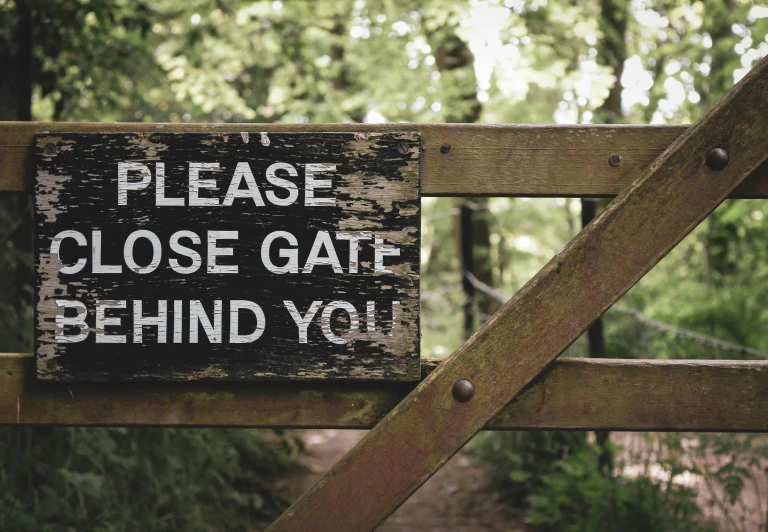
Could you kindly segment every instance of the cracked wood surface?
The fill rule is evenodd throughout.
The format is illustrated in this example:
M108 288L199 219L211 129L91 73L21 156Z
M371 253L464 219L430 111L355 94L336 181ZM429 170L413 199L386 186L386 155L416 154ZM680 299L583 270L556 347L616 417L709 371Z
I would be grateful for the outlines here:
M718 205L765 160L768 147L764 121L768 104L768 59L764 60L652 163L611 204L481 328L370 431L337 465L267 529L274 531L350 531L375 529L404 501L541 372ZM706 153L715 146L727 149L731 161L723 171L710 170L705 163ZM450 390L458 379L469 379L477 390L472 400L462 403L455 401Z
M413 389L414 383L264 383L256 387L243 383L146 383L138 387L129 383L41 383L36 381L34 363L31 352L26 358L0 353L0 424L156 426L215 426L370 429ZM620 430L677 431L725 431L768 432L768 361L718 361L579 359L560 359L551 365L484 427L488 429ZM423 377L435 370L441 361L429 358L422 361Z
M40 379L67 381L164 380L272 380L299 379L419 380L419 261L420 229L419 178L420 141L417 133L187 133L63 133L37 134L36 225L36 352ZM263 240L272 231L287 231L297 240L298 265L305 266L319 231L332 235L366 235L364 244L333 243L341 268L324 265L279 275L265 268ZM155 176L147 187L118 194L118 162L146 164L154 175L164 164L166 198L179 198L185 206L156 206ZM123 243L136 229L153 231L162 247L162 258L154 271L145 274L124 262ZM89 337L80 342L57 341L60 299L81 302L88 311ZM255 314L239 312L239 329L249 332L264 327L261 337L250 343L230 343L229 300L244 300L259 304L266 320L256 321ZM241 161L247 162L262 197L259 205L251 198L235 199L233 205L220 204ZM199 196L216 197L212 205L194 206L187 203L189 162L220 164L220 170L208 170L201 178L217 185ZM197 270L183 275L168 262L181 257L167 248L169 240L180 231L193 231L201 241L183 244L198 251ZM317 312L303 343L286 301L305 317L313 301L321 301L326 309L330 301L349 302L356 308L357 320L342 312ZM237 273L212 273L205 263L207 231L236 231L237 239L224 240L219 247L233 250L218 261L237 269ZM286 189L273 187L264 175L273 163L291 163L299 173L289 179L297 189L295 202L279 205L270 194L285 202ZM332 188L318 188L317 196L335 201L333 205L305 206L304 167L311 163L321 169L315 178L332 182ZM121 301L122 309L109 311L123 320L103 337L112 343L96 343L94 335L106 332L95 324L96 303ZM193 339L190 301L201 302L210 321L222 323L213 339L203 332ZM143 316L158 316L160 302L166 302L166 328L151 326L133 333L132 301L141 301ZM68 256L60 250L61 261L51 250L53 239L62 230L79 230L89 242L85 247L69 241ZM121 268L121 273L95 273L90 248L97 248L92 230L101 230L101 262ZM388 258L384 269L374 269L374 246L396 246L400 256ZM134 246L138 266L153 262L152 245ZM282 242L271 246L271 261L282 266L287 261L276 251L290 246ZM87 266L75 274L60 270L88 256ZM359 248L354 268L350 246ZM321 258L333 250L320 248ZM337 335L332 343L325 330Z
M321 132L326 131L375 132L421 132L423 142L422 194L426 196L543 196L608 197L617 195L675 140L687 130L688 126L591 125L573 126L536 125L401 124L198 124L1 122L0 127L0 192L31 192L33 171L33 135L38 132L162 132L249 133L257 142L261 132ZM755 170L729 197L768 198L768 162ZM608 162L612 155L620 156L620 163L615 166ZM440 148L445 142L452 146L447 154L441 153Z

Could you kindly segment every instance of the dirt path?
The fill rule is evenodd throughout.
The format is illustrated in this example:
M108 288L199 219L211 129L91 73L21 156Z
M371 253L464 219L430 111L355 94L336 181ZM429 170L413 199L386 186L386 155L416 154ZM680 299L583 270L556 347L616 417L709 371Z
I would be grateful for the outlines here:
M478 464L462 450L426 483L377 530L384 532L442 532L497 531L512 532L525 530L523 517L514 514L499 501L498 495L491 484L490 471ZM313 484L362 438L364 431L322 429L305 431L303 438L307 445L308 455L302 460L306 468L303 474L285 479L278 490L292 501Z
M389 518L378 530L382 532L412 532L526 531L524 516L511 510L502 503L492 484L490 470L470 457L466 452L460 451ZM699 503L706 517L716 523L721 530L765 530L764 496L768 491L768 475L762 475L763 467L768 474L768 462L760 462L757 466L754 484L748 482L737 504L714 504L713 497L725 500L721 489L709 490L703 477L696 475L680 475L673 482L691 487L699 493ZM277 492L291 502L308 489L364 436L365 431L318 429L304 431L302 436L308 452L300 459L304 467L302 471L284 479L276 486ZM641 434L616 432L612 434L613 442L624 448L619 461L625 465L620 473L628 477L644 475L662 482L669 481L667 470L657 463L664 458L656 437L650 442ZM721 467L717 457L708 457L708 469ZM262 530L267 524L259 523L254 530Z

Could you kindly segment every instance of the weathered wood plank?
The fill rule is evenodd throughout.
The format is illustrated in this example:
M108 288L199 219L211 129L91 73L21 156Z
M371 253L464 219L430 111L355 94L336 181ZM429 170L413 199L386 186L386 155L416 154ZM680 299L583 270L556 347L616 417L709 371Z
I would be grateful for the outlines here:
M169 380L283 380L288 379L419 380L420 137L416 133L278 133L261 135L184 133L36 134L35 256L36 266L35 340L39 379L64 381Z
M0 192L32 191L32 158L33 136L35 132L241 132L307 132L338 131L373 132L389 131L422 132L424 146L422 193L426 196L563 196L584 197L615 196L676 139L687 130L687 126L598 126L414 124L201 124L2 122L0 126ZM768 198L768 161L753 173L730 197L751 198ZM621 163L614 167L608 161L613 154L621 156ZM440 149L446 142L451 148L445 155Z
M33 360L0 354L0 424L160 426L217 426L370 429L415 386L402 383L327 383L321 384L267 383L258 387L233 383L194 383L144 384L138 387L127 384L56 384L35 382ZM486 425L487 429L625 430L724 431L768 432L768 362L560 359L553 364ZM438 360L424 360L422 366L425 375L437 368Z
M591 223L456 352L423 381L320 480L272 525L269 530L372 530L378 526L534 378L727 197L730 192L764 161L768 148L765 121L768 99L768 63L765 59L662 154ZM730 152L730 164L720 172L709 169L705 163L706 152L719 145ZM463 379L473 382L476 393L470 401L458 402L452 395L453 384ZM345 512L334 511L343 504Z

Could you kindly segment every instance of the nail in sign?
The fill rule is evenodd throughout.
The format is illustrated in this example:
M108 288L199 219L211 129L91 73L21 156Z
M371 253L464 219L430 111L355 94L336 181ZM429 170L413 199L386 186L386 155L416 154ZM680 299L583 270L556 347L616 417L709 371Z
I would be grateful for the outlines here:
M236 133L194 133L36 134L36 350L38 378L55 381L360 379L369 380L419 380L419 264L420 228L419 173L420 136L413 133Z

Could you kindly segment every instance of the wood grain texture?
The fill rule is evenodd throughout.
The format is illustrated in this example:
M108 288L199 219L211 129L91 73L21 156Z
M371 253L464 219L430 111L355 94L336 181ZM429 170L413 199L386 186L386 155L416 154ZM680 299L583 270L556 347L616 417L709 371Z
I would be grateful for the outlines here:
M513 398L719 204L765 159L768 147L765 123L768 101L768 59L763 61L649 166L639 177L475 334L399 404L322 478L269 528L273 531L350 531L375 529ZM706 153L717 145L730 152L730 164L720 172L705 167ZM461 404L452 398L452 385L461 378L471 380L477 392L472 400ZM344 512L334 511L343 504Z
M0 127L0 192L31 192L33 171L33 137L36 132L185 132L228 133L249 132L255 136L260 132L314 132L333 131L378 132L386 131L421 132L423 139L422 193L426 196L543 196L614 197L686 130L687 126L601 126L422 124L201 124L1 122ZM768 162L758 168L729 196L743 198L768 198ZM612 155L621 155L621 164L613 167L608 161ZM451 143L451 149L446 155L439 152L443 143Z
M0 424L100 426L105 425L175 427L223 426L305 428L370 429L413 389L413 383L265 383L257 387L241 383L147 383L140 386L126 384L57 384L36 382L33 359L0 355ZM723 431L768 432L768 362L561 359L555 362L486 425L486 429L620 430ZM435 369L440 361L427 359L421 364L424 377Z
M39 378L58 381L359 379L364 380L419 380L419 267L420 263L419 138L416 133L281 133L256 135L187 133L105 134L37 134L36 139L36 350ZM61 309L64 302L82 304L88 326L59 324L61 316L78 314L77 308ZM243 172L249 172L257 197L234 198L234 190L244 191ZM97 309L102 301L112 305L108 313L117 324L100 326ZM137 189L119 192L119 164L139 165L121 178ZM172 235L187 234L181 244L196 251L196 259L180 256ZM211 259L211 234L226 231L218 247L228 250ZM162 316L161 325L134 326L139 316ZM74 230L83 240L80 246L72 235L56 250L59 232ZM233 301L245 301L257 310L229 311ZM192 313L203 313L213 332L205 333ZM137 230L156 239L154 247L146 236L134 245L127 244ZM193 165L209 165L198 181L193 180ZM302 334L296 320L308 316L311 321ZM210 185L195 200L194 183ZM98 258L116 272L97 271ZM378 253L386 246L392 255L384 261ZM291 248L295 254L295 266L286 266ZM146 184L141 188L141 171L146 172ZM311 193L312 182L324 184ZM268 235L280 237L271 244ZM157 200L164 189L166 200Z

